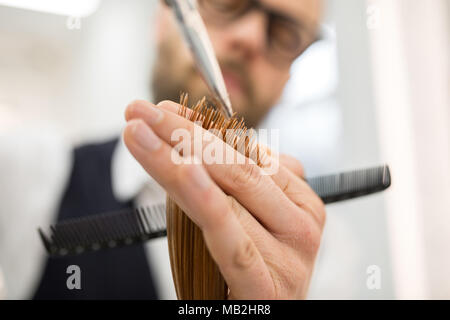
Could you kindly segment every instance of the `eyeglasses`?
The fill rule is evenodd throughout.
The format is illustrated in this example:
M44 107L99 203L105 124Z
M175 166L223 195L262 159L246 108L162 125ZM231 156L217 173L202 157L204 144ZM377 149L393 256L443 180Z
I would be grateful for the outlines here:
M266 37L267 52L276 60L291 62L300 55L314 42L318 39L318 37L315 25L308 26L305 21L299 21L278 11L267 7L258 0L198 0L199 10L204 20L210 23L223 26L232 23L250 12L254 10L262 11L268 18Z

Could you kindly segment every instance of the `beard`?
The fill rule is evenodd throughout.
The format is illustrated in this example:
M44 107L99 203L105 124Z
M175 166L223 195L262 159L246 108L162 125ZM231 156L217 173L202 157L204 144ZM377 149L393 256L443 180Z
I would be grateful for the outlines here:
M181 93L188 93L191 104L200 100L205 97L209 105L214 106L215 101L198 71L191 59L188 60L183 54L176 54L181 51L178 42L173 39L165 39L159 45L152 76L151 86L155 103L164 100L169 100L179 102ZM230 96L233 108L239 118L243 118L247 126L252 127L256 126L264 115L262 111L270 109L270 105L259 100L245 64L237 59L219 57L218 59L221 69L231 73L239 79L242 94L240 100Z

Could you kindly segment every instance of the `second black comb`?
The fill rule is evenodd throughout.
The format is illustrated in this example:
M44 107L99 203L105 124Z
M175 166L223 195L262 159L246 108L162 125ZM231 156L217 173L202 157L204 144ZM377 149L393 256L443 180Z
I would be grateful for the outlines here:
M114 212L92 215L84 217L65 220L51 226L48 237L41 229L37 230L48 253L53 256L62 256L70 254L78 254L88 251L93 251L105 248L111 248L143 242L150 239L166 236L166 226L165 203L156 205ZM391 183L390 169L386 165L378 167L310 178L306 181L322 200L326 204L367 195L387 189Z
M109 248L143 242L150 239L166 236L165 204L161 203L156 205L134 209L111 212L64 220L54 225L50 226L50 236L46 236L44 232L40 229L38 231L42 241L48 253L54 256L64 256L70 254L78 254L88 251L93 251L105 248Z

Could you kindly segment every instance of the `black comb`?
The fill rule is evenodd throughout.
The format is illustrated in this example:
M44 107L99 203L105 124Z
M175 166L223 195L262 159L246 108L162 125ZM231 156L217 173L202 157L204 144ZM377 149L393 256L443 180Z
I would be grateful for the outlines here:
M307 182L311 187L320 197L325 204L346 200L382 191L388 188L391 184L391 177L389 167L385 165L383 166L358 170L336 174L321 176L308 179Z
M105 248L111 248L143 242L150 239L166 236L165 203L155 205L113 212L104 213L77 218L68 219L51 226L49 238L39 227L38 231L42 241L48 253L53 256L63 256L67 255L80 254L86 251L94 251Z
M105 248L111 248L143 242L150 239L166 236L165 203L155 205L120 211L99 214L65 220L50 226L50 232L48 237L39 227L38 232L49 255L60 256L79 254L88 251L93 251ZM312 189L319 195L324 203L328 204L378 192L386 189L391 185L390 169L386 165L378 167L310 178L307 180Z

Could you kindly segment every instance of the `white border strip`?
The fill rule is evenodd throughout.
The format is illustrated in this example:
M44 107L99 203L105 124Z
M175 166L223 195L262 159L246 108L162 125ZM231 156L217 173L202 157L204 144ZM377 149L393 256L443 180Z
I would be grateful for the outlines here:
M386 203L390 249L393 271L395 296L399 299L426 299L428 295L426 272L424 237L422 218L420 211L420 196L416 172L415 153L416 153L413 136L414 130L410 97L407 66L405 62L407 53L404 47L404 25L402 25L401 0L367 0L370 9L378 11L380 21L376 25L370 32L369 37L371 48L377 122L381 153L383 157L391 167L393 184L386 197Z

